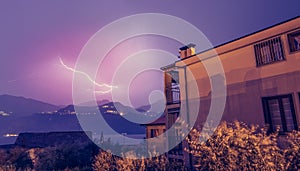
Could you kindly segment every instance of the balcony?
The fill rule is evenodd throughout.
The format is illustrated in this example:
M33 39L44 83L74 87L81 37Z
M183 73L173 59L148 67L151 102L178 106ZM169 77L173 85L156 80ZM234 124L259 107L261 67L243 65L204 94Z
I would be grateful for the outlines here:
M179 104L180 102L180 91L179 84L176 84L172 83L172 86L168 87L166 87L166 91L167 105L175 104Z

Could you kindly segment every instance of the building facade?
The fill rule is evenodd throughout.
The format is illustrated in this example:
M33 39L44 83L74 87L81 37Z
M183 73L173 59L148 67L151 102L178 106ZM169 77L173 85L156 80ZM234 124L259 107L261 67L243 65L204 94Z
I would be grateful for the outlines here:
M188 120L188 125L192 120L190 115L196 115L196 122L190 127L201 127L208 119L212 119L209 114L213 105L212 100L217 101L220 99L225 99L224 110L221 117L215 116L216 120L225 121L230 122L236 120L269 128L269 131L274 131L279 125L280 129L280 134L285 134L290 131L298 129L300 125L300 16L290 20L232 41L200 53L195 54L194 45L190 44L180 49L180 59L173 64L162 68L165 74L165 95L167 100L167 104L165 112L166 116L166 128L170 128L177 118L181 115L186 115ZM168 157L171 159L182 161L189 165L191 156L183 151L185 144L184 140L168 153ZM207 67L216 65L210 65L219 61L223 67L223 73L209 73ZM221 89L212 89L212 84L218 84L225 87L225 92ZM182 139L183 137L175 131L173 136ZM223 111L223 106L218 107ZM194 106L200 106L196 109Z
M147 144L147 148L149 152L162 151L166 148L166 144L164 140L165 139L161 139L157 138L159 136L163 134L166 130L165 120L165 116L163 116L152 122L147 124L143 124L146 126L146 138L148 139Z

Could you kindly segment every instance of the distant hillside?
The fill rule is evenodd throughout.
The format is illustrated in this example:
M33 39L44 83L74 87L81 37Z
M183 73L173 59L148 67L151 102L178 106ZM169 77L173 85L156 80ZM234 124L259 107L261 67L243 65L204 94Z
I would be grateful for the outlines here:
M22 117L0 117L0 144L5 144L12 143L15 141L16 137L7 137L4 135L9 134L16 134L24 132L45 132L58 131L56 132L65 131L77 131L81 130L81 128L78 122L76 115L67 115L47 114L35 114L31 115Z
M89 101L87 102L85 102L78 105L80 106L93 106L95 102L96 101ZM98 105L99 106L103 105L110 102L109 100L103 99L105 100L101 100L96 102Z
M129 121L122 116L141 117L143 117L140 113L136 112L135 109L125 106L118 102L112 103L114 102L110 102L102 105L98 106L98 109L104 118L107 123L116 131L120 133L135 134L144 134L145 132L145 128L138 123L134 123ZM76 113L78 114L82 117L88 120L94 125L99 125L100 121L95 112L95 107L83 106L78 107L82 113ZM53 114L58 115L75 115L74 105L69 105L64 108L60 109L55 113Z
M50 111L54 111L58 109L59 107L54 105L43 102L36 100L28 98L20 97L9 95L0 95L0 112L0 116L2 112L2 114L9 115L16 117L28 116L34 113L46 112Z
M0 98L0 111L13 112L8 115L4 115L0 113L0 144L4 144L13 143L17 137L11 137L10 135L18 134L24 132L47 132L74 131L78 131L82 130L74 110L74 105L69 105L60 109L56 106L31 99L6 95L2 95ZM103 117L108 124L118 133L137 134L145 134L145 127L140 125L139 123L134 123L129 121L123 117L125 115L135 117L142 117L140 113L136 112L135 109L125 106L120 103L112 103L114 102L103 103L102 101L101 105L92 107L90 106L80 106L83 112L79 114L81 118L88 120L91 125L98 125L102 123L98 115L95 115L95 109L100 110ZM53 112L46 112L51 111Z

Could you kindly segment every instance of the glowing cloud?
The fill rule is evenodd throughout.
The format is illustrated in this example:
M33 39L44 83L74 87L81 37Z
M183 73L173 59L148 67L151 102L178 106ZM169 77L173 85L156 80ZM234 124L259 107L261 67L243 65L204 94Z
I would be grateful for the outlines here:
M95 86L103 88L108 88L108 90L101 91L101 90L94 91L95 93L100 94L105 94L111 92L113 88L117 88L117 86L115 86L103 83L99 83L94 80L86 73L82 71L79 71L75 69L70 67L65 64L64 63L60 57L59 58L60 62L62 66L68 70L73 71L71 72L78 73L84 75L87 79L95 85Z

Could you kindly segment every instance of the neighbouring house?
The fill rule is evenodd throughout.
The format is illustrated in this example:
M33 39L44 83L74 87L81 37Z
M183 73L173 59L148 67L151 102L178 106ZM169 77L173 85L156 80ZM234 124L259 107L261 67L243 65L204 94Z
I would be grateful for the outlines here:
M72 145L76 144L78 145L80 144L93 143L90 138L91 136L92 138L92 134L91 132L77 131L71 131L67 132L57 132L37 133L20 133L14 145L29 148L41 148L54 146L67 145Z
M224 110L221 117L215 116L216 120L227 121L232 121L236 120L244 122L248 124L255 124L264 127L268 127L270 132L274 131L279 125L281 135L297 129L300 124L300 17L295 18L256 32L199 53L195 54L195 45L191 44L180 48L180 59L173 64L162 68L165 74L165 93L167 104L165 111L166 119L166 128L169 129L180 115L186 116L188 124L193 121L190 116L196 116L196 121L194 127L201 127L206 120L215 118L208 115L211 110L218 112L219 108L223 110L223 106L214 106L213 101L220 105L225 98ZM167 153L169 159L184 162L189 167L192 156L183 151L186 143L184 141ZM219 65L213 65L219 61L222 64L224 72L222 73L207 71L215 68L208 68ZM174 131L172 136L178 139L182 139L180 132L180 127L178 127L178 132ZM213 88L213 84L218 85Z
M153 122L146 124L142 124L146 126L146 138L148 139L147 144L147 149L152 152L153 151L162 151L166 148L166 144L164 140L162 138L161 140L157 138L160 135L164 133L166 129L165 120L165 116L162 116Z

